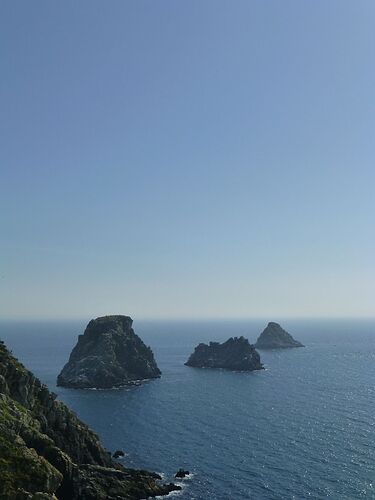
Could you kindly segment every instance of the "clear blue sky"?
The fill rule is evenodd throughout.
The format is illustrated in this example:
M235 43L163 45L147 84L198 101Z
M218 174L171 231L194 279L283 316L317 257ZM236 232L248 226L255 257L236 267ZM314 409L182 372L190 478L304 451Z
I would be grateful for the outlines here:
M0 5L0 239L0 316L5 317L91 317L109 313L124 313L136 317L268 317L275 320L284 316L373 316L375 291L375 200L375 2L371 0L281 0L97 1L1 0Z

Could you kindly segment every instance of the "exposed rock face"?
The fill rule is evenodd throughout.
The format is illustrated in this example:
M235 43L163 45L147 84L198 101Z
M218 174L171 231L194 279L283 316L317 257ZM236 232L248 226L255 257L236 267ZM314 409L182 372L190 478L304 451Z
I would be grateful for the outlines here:
M225 342L221 344L217 342L210 342L209 345L202 343L197 346L185 364L188 366L202 368L220 368L237 371L252 371L264 368L260 361L260 356L252 345L243 336L229 339Z
M175 477L175 478L179 478L181 479L185 478L185 477L190 475L190 472L187 470L185 470L181 468L176 472Z
M17 361L0 340L0 498L6 500L43 499L58 500L98 500L141 499L165 494L180 488L172 484L161 484L157 474L125 468L113 460L100 443L97 436L62 403L56 400L56 396Z
M297 341L277 323L273 322L269 322L267 326L258 338L255 347L261 349L293 348L296 347L305 347L301 343Z
M122 386L137 380L147 379L160 377L161 373L156 363L152 352L132 330L132 318L125 316L117 315L100 317L89 322L83 335L80 335L78 341L71 354L69 360L60 373L57 380L57 385L74 388L110 388Z
M1 340L0 343L0 498L6 500L27 499L92 500L137 499L163 495L180 488L172 484L166 485L159 482L160 476L151 472L126 469L113 460L100 443L97 436L62 403L30 372L10 354Z

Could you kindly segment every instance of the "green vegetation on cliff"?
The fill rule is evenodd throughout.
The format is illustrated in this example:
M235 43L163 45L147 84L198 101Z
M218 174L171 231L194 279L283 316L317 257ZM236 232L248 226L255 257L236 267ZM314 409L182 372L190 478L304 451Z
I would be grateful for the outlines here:
M1 478L0 493L0 498L27 498L26 491L31 493L42 492L53 494L62 482L63 475L33 448L27 446L24 435L26 439L33 434L37 440L45 440L45 449L52 444L47 437L40 434L37 422L31 418L28 412L4 394L0 394L0 474Z
M158 475L151 472L126 469L112 459L110 455L101 445L96 435L71 411L62 403L30 372L12 356L0 340L0 498L12 500L34 499L87 500L141 499L166 494L175 489L180 489L172 484L161 484Z

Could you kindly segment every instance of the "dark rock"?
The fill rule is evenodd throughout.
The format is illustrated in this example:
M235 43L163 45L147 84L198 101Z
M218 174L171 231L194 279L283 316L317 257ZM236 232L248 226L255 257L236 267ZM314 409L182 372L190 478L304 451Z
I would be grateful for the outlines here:
M123 458L125 455L125 453L121 450L116 450L113 454L113 458L117 459L119 458Z
M52 394L39 380L11 355L2 342L0 343L0 499L5 499L93 500L138 499L164 495L181 488L175 485L159 483L160 476L151 472L124 468L110 456L100 443L97 436L71 411Z
M105 389L123 386L141 380L161 377L161 373L156 363L152 352L134 332L132 328L132 318L125 316L118 315L116 316L105 316L90 321L85 330L84 334L79 336L78 341L71 354L68 362L62 370L57 379L57 385L72 388L100 388Z
M243 337L234 337L221 344L217 342L210 342L209 345L202 343L197 346L185 364L192 367L207 368L220 368L238 371L252 371L264 368L260 361L260 356L252 345Z
M267 326L258 338L255 347L261 349L273 349L284 348L305 347L301 343L297 341L277 323L273 322L269 322Z
M190 475L190 472L181 468L180 468L175 475L175 478L184 478L189 475Z

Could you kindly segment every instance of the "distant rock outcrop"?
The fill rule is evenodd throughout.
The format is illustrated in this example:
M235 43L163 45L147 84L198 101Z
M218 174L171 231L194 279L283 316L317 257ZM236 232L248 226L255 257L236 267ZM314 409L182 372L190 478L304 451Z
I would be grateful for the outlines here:
M267 326L258 338L255 347L261 349L273 349L286 348L305 347L301 343L297 341L277 323L273 322L269 322Z
M132 318L125 316L115 315L101 317L90 321L85 330L84 334L79 336L78 341L71 354L68 362L62 370L57 379L57 385L72 388L108 388L119 387L140 380L160 377L161 373L156 363L152 352L134 332L132 328Z
M6 500L118 500L122 499L135 500L164 495L182 488L173 484L162 484L159 475L150 472L125 468L111 458L110 454L103 448L96 434L92 431L30 372L8 351L4 344L0 340L0 498Z
M221 368L236 371L252 371L264 368L260 361L260 356L253 346L243 336L229 339L225 342L221 344L217 342L210 342L209 345L202 343L197 346L185 364L188 366L202 368Z

